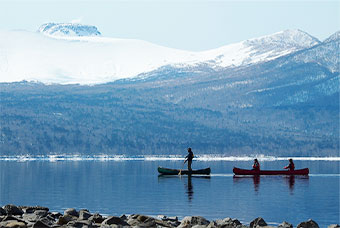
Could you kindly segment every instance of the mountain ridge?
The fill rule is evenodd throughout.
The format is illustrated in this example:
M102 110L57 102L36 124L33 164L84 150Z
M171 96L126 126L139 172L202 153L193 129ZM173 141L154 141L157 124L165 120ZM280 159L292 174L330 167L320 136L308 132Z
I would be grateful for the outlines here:
M143 41L108 38L100 36L50 36L40 35L44 30L48 31L57 25L63 28L61 24L49 23L41 26L41 32L35 35L22 32L3 33L0 37L0 64L1 82L19 81L23 80L50 83L71 84L75 83L84 84L100 84L122 79L135 77L143 73L150 72L164 66L169 65L178 67L185 66L194 68L199 65L205 65L212 69L231 68L269 61L296 51L316 45L319 41L306 33L299 30L287 30L267 36L252 39L234 44L226 45L216 49L200 52L192 52L168 48ZM287 37L287 42L283 42L283 37ZM63 24L67 29L70 24Z

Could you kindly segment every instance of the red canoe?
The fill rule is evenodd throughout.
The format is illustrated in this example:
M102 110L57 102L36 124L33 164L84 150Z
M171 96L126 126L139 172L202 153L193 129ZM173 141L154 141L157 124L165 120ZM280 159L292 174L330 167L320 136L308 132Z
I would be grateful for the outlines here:
M290 171L291 170L262 170L256 171L258 170L252 170L242 169L234 167L233 171L235 175L308 175L309 173L309 169L307 168Z

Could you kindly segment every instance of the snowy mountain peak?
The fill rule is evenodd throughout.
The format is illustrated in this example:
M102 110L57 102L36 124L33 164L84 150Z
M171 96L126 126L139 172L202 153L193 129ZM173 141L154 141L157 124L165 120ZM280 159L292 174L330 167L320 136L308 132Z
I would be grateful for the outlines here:
M340 31L337 31L337 32L333 34L324 41L325 43L333 41L338 40L340 39Z
M252 39L245 41L245 45L246 44L250 46L270 46L274 45L275 47L290 48L294 48L294 47L298 49L311 47L320 43L320 41L314 37L303 31L296 29L298 30L286 30L269 35L257 38Z
M60 36L65 37L65 36L69 37L69 36L73 37L78 36L100 36L101 34L95 26L78 24L72 23L48 23L41 25L38 30L38 32L51 36Z
M238 43L224 46L220 48L212 50L206 52L206 54L210 56L213 64L224 67L232 67L253 64L260 62L270 61L274 59L294 52L300 50L314 46L321 42L307 33L300 30L285 30L280 32L269 35L251 39Z
M135 77L143 73L151 72L164 66L171 66L179 68L202 66L216 70L245 66L271 61L275 59L316 45L320 43L317 39L300 30L287 30L270 35L252 39L207 51L197 52L185 51L164 47L140 40L121 39L102 37L96 27L87 25L47 23L41 26L38 33L34 33L22 31L0 31L0 82L10 82L23 80L67 84L75 83L86 84L93 84L111 82L119 79Z

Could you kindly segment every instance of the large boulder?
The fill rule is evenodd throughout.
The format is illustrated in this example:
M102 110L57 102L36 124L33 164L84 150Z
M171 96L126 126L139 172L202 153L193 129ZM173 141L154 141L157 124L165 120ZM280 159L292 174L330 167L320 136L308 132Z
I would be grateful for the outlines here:
M105 219L106 218L101 217L103 216L98 213L96 213L92 215L88 220L93 221L93 223L101 224Z
M66 214L67 215L64 215L58 218L57 224L60 225L65 225L71 221L77 220L78 218L74 216Z
M204 217L198 216L187 216L183 218L180 225L179 224L178 228L185 228L192 227L196 225L206 225L206 226L210 224L210 222L206 219Z
M32 222L34 223L39 220L44 219L46 219L48 221L53 221L54 223L55 218L45 210L35 210L34 213L24 213L22 216L22 218L26 221ZM48 222L49 225L52 222Z
M228 228L229 227L236 227L240 225L242 225L240 221L236 219L232 219L228 217L226 218L225 218L222 220L216 220L217 225L220 227Z
M49 214L52 218L57 219L62 216L63 216L61 213L57 212L52 212Z
M148 216L136 214L134 214L129 216L127 221L128 225L132 226L149 227L155 227L156 225L156 223L155 218Z
M43 222L39 220L40 221L35 222L32 227L33 228L49 228L51 227L47 224L46 224Z
M314 221L311 219L307 220L309 221L302 222L299 224L298 224L297 228L319 228L318 224Z
M102 225L119 225L126 226L130 224L127 223L119 217L114 216L110 216L102 222Z
M37 210L49 211L49 208L40 206L21 206L19 207L22 211L23 210L24 213L33 213Z
M0 216L4 216L7 215L6 209L5 211L4 209L0 207Z
M68 222L66 227L82 228L85 227L83 228L87 227L85 228L93 227L92 224L92 222L88 220L73 220L75 221L70 221L69 224Z
M250 223L250 228L255 228L259 226L259 227L266 226L267 226L267 224L264 220L263 218L259 217L255 219Z
M13 228L27 228L27 227L26 223L17 221L9 220L11 221L4 222L6 223L1 222L0 225L0 227Z
M77 217L79 217L79 213L75 210L77 209L71 208L69 208L64 211L64 215L69 215Z
M173 227L176 227L180 225L180 221L179 223L178 218L177 216L172 217L168 217L164 215L160 215L158 216L157 216L160 220Z
M93 215L87 210L80 210L79 213L79 220L87 220Z
M24 214L23 210L22 210L16 206L12 204L8 204L10 205L5 205L3 208L9 216L10 215L20 215Z
M293 225L285 221L277 226L279 227L277 228L293 228Z
M2 220L2 222L7 221L12 221L25 222L25 221L17 217L10 215L5 216Z

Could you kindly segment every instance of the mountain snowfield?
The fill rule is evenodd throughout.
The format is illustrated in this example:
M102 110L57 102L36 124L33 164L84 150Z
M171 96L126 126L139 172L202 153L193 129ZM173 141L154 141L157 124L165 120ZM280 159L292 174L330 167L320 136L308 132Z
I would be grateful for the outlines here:
M142 73L153 71L163 66L169 65L181 67L186 66L195 66L203 63L214 69L236 67L268 61L319 44L319 40L300 30L287 30L263 37L252 39L211 50L199 52L195 52L173 49L153 44L142 40L109 38L101 36L96 27L76 24L61 24L49 23L41 26L37 32L19 31L0 31L0 82L12 82L25 80L30 81L36 81L49 84L53 83L68 84L78 83L83 84L95 84L111 82L120 79L135 77Z

